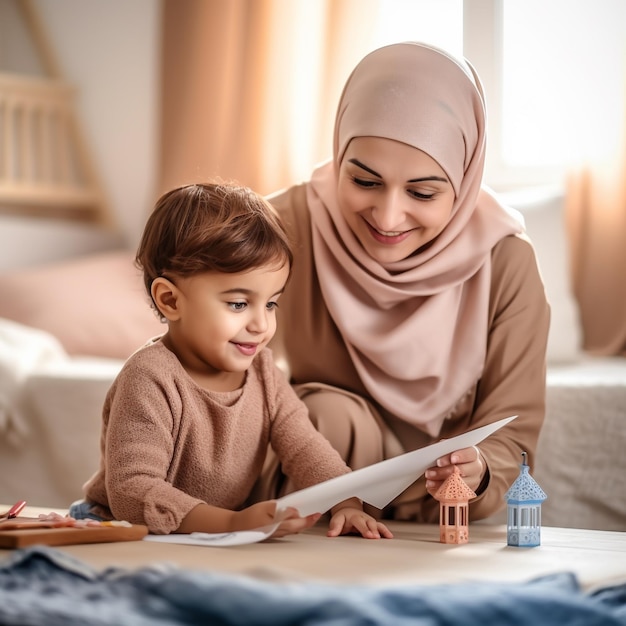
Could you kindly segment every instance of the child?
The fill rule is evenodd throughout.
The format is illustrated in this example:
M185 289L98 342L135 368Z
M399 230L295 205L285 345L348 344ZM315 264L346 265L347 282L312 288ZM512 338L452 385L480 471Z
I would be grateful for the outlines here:
M247 188L221 184L198 184L177 188L161 196L147 223L136 258L155 309L168 328L164 335L151 341L129 358L109 391L104 405L100 468L84 486L85 500L72 505L70 515L121 520L147 525L151 533L226 532L257 528L274 522L276 504L274 500L248 505L247 500L262 469L269 444L299 489L351 471L326 439L314 429L304 405L296 396L283 373L276 366L266 346L276 331L276 306L291 272L292 254L288 238L268 202ZM336 505L331 512L328 536L357 532L367 538L393 537L385 525L364 513L360 500L353 498ZM294 510L288 510L274 536L295 533L313 525L321 514L302 517Z

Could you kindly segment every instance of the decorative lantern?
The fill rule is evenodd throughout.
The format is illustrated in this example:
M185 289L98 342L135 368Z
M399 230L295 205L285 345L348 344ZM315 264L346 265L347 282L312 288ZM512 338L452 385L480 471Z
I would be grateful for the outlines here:
M458 468L454 466L454 472L444 482L436 492L435 497L440 503L440 539L441 543L456 544L467 543L469 539L468 522L469 524L468 508L470 499L477 496L461 478Z
M538 484L530 475L526 452L522 452L523 461L520 467L520 474L504 496L507 503L507 546L534 547L540 545L541 523L541 504L548 497Z

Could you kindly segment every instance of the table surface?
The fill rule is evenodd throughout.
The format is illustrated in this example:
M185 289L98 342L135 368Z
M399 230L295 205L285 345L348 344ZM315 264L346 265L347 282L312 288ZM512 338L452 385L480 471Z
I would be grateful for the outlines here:
M626 533L622 532L542 527L540 546L529 548L507 546L505 525L470 524L468 544L458 545L442 544L439 540L439 526L397 522L387 524L395 535L393 540L368 540L353 536L331 538L325 537L326 523L321 521L313 528L303 533L261 543L230 547L190 546L139 541L135 542L65 546L57 548L99 569L112 566L132 569L157 563L168 563L181 568L251 575L273 580L313 580L342 583L387 584L431 584L476 581L520 582L559 572L573 572L584 589L626 582ZM21 515L36 516L42 509L27 507ZM12 550L0 550L0 559L8 558ZM0 505L0 512L10 508Z

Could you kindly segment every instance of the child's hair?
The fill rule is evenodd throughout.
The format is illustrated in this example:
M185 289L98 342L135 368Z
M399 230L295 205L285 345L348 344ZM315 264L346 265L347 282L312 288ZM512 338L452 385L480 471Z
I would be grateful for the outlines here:
M287 263L291 269L293 255L289 238L272 206L261 196L245 186L220 183L204 183L187 185L171 190L160 197L146 224L135 258L137 267L143 271L144 285L150 297L152 281L158 277L172 278L188 276L208 271L231 273L243 272L274 263L277 268Z

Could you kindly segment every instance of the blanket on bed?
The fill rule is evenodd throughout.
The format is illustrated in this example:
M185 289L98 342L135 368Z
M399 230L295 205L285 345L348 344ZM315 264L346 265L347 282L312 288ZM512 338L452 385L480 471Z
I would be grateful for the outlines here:
M590 593L582 592L574 576L567 573L546 577L520 584L504 583L471 583L425 586L382 586L330 585L308 582L270 582L250 577L181 570L172 565L160 564L132 571L115 568L99 571L54 548L34 546L16 552L0 565L0 623L7 626L54 625L104 625L145 626L196 624L281 626L289 624L378 625L442 626L461 623L468 626L540 624L544 626L575 624L601 626L622 626L626 624L626 585L610 587Z
M28 434L28 421L24 416L24 384L30 374L39 367L51 364L67 358L67 354L58 340L47 332L25 326L0 317L0 436L4 436L14 445L20 444Z

